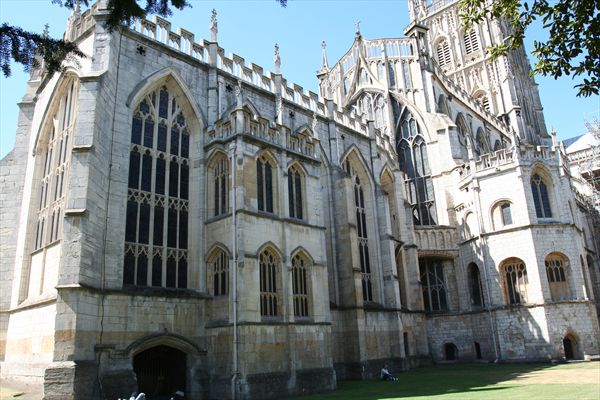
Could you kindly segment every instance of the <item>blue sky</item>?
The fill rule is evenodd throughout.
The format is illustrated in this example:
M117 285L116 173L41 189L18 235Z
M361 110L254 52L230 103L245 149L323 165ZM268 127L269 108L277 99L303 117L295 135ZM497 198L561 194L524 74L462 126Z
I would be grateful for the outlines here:
M365 38L399 37L408 23L407 0L291 0L287 8L281 8L276 0L190 0L192 8L176 13L170 19L173 30L181 27L196 34L196 38L209 38L210 9L216 8L218 13L219 31L219 44L228 54L232 52L245 58L247 63L252 62L261 66L267 71L273 70L273 44L279 42L282 62L282 73L289 82L296 83L308 90L317 91L316 70L320 67L321 55L321 41L326 40L329 63L333 63L346 52L353 42L356 21L361 20L361 32ZM560 140L586 132L584 122L600 115L600 97L577 98L571 77L563 77L556 81L552 78L536 77L539 87L548 128L555 127ZM59 38L62 34L70 11L53 4L48 0L0 0L0 21L41 32L45 23L50 23L50 36ZM28 76L19 65L13 65L13 75L8 78L0 76L0 159L13 148L18 112L17 105L24 93ZM543 39L544 32L536 27L527 34L526 47L531 50L533 39Z

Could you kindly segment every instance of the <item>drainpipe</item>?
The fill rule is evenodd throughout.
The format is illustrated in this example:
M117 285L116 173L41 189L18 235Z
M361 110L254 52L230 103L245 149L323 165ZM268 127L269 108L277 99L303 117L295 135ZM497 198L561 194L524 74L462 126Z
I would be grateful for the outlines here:
M478 217L477 219L479 227L479 239L482 245L482 257L484 276L485 287L489 304L486 308L487 309L492 336L496 360L496 362L500 359L498 347L496 327L494 321L494 317L491 310L491 304L492 298L490 290L486 259L487 241L485 235L484 237L485 230L483 222L483 216L479 193L480 189L478 181L474 180L473 185L475 201ZM475 172L475 167L474 162L471 162L471 171Z
M237 227L236 186L236 144L234 140L229 146L229 150L231 154L231 166L232 192L231 197L232 219L232 247L233 257L232 264L233 286L232 290L233 310L233 349L231 388L231 398L235 400L237 389L236 391L238 372L238 361L237 346L238 342L237 333L237 307L238 303L237 292L237 272L238 260L237 237Z

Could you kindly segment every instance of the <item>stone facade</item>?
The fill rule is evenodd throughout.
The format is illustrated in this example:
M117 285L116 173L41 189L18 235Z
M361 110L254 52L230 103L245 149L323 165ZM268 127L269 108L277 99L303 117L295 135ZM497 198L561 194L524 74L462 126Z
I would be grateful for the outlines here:
M385 362L395 369L406 369L433 362L477 360L543 360L592 357L600 351L594 288L599 288L598 249L587 229L585 210L572 190L567 159L546 132L539 99L524 53L492 61L483 49L501 39L502 25L493 21L466 33L459 31L455 2L433 7L410 3L413 22L402 39L366 40L358 30L350 51L331 68L324 50L318 95L282 78L277 46L272 74L236 55L226 56L217 43L216 15L211 22L211 41L194 42L194 34L181 29L175 34L167 20L139 21L127 30L107 32L105 2L99 1L88 11L71 15L65 35L89 56L53 76L34 70L21 106L15 149L0 164L1 201L0 336L2 377L43 383L46 399L124 397L138 388L158 397L182 388L190 398L270 398L335 389L337 380L374 378Z

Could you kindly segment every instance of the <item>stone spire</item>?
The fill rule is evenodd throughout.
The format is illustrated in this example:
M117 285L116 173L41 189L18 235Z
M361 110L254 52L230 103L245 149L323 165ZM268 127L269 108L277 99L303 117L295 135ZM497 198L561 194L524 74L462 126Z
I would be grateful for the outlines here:
M361 21L359 20L358 19L355 23L356 27L356 37L361 37L360 29L360 25Z
M274 59L275 73L280 74L281 72L281 61L280 56L279 47L278 43L275 43L274 48Z
M329 71L326 49L327 45L325 41L322 41L321 45L322 49L322 64L321 69L317 72L320 73L325 73Z
M211 14L210 28L211 34L211 42L217 42L218 26L217 15L217 11L213 7Z
M47 24L44 24L44 29L42 34L44 38L48 38L49 36L49 23L45 23Z

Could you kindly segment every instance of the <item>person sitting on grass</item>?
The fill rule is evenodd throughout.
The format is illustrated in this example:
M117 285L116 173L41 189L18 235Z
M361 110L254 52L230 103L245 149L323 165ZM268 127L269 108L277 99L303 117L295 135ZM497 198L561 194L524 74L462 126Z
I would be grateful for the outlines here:
M382 369L381 368L380 376L381 380L388 381L398 381L398 377L395 376L391 374L388 370L388 366L386 363Z

